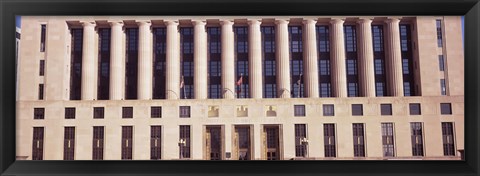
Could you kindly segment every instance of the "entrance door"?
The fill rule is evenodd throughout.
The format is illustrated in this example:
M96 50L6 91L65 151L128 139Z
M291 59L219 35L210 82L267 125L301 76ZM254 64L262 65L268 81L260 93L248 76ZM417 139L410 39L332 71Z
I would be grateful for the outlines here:
M207 126L206 131L206 137L207 159L212 160L221 160L222 158L222 138L221 127L219 126Z
M267 160L279 160L280 158L279 139L279 127L277 126L266 126L264 127L265 139L266 137L264 147L266 147L266 155Z
M237 158L238 156L238 160L251 160L251 144L250 127L248 126L236 126L235 129L236 147L238 152Z

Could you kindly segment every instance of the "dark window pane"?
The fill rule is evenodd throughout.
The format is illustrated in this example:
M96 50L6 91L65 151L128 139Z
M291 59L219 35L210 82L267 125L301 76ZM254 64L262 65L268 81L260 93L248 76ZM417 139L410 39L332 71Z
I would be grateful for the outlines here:
M157 160L161 159L161 126L151 126L151 142L150 151L151 155L150 156L151 160Z
M44 127L33 127L33 131L32 150L32 160L43 160L44 142Z
M158 106L154 106L152 107L151 108L151 118L161 118L162 116L162 107Z
M442 128L443 146L444 156L455 156L454 134L453 127L453 123L451 122L442 122Z
M352 104L352 115L355 116L362 116L363 114L363 105L361 104Z
M40 64L39 73L40 76L44 76L45 62L45 60L40 60Z
M440 104L441 106L441 114L444 115L450 115L452 114L451 103L442 103Z
M190 138L190 125L180 125L180 129L179 135L180 133L179 139L180 137L179 146L180 150L179 148L180 153L179 154L180 159L185 158L190 158L190 147L191 143Z
M334 105L332 104L324 104L323 107L323 116L333 116L335 115L334 110Z
M44 108L34 108L34 119L44 119L45 108L44 110Z
M421 115L421 107L419 103L410 103L409 105L410 115Z
M392 104L381 104L381 115L392 115Z
M422 156L424 155L423 142L423 135L422 122L412 122L410 123L411 127L411 132L412 150L412 155L415 156Z
M325 157L336 157L336 147L335 128L335 124L324 124L324 143Z
M131 160L132 158L133 137L133 126L122 126L122 141L121 159L124 160Z
M65 119L75 119L76 111L77 110L73 107L69 107L71 108L65 108Z
M362 123L353 123L352 126L353 130L353 134L354 152L354 156L357 157L365 157L365 153L364 134L364 124Z
M104 127L102 126L94 126L93 129L93 134L92 149L93 147L92 154L92 159L95 160L103 160L104 146Z
M305 105L294 105L294 116L305 116L306 112L305 114Z
M178 114L180 114L180 118L190 118L190 106L180 106L179 109L180 113Z
M42 24L41 27L41 32L40 47L40 52L45 52L46 35L46 24Z
M306 124L295 124L295 153L296 157L306 157L307 151L307 143L309 143L305 140L307 140L306 135Z
M382 132L382 138L383 152L383 156L386 157L393 157L395 156L394 147L394 138L393 123L383 123L381 124Z
M65 127L64 136L64 160L74 160L75 142L75 127Z
M133 107L122 107L122 118L133 118Z
M104 107L94 107L94 111L93 118L96 119L103 119L104 117Z
M43 100L44 98L44 84L39 84L38 94L38 98L39 100Z

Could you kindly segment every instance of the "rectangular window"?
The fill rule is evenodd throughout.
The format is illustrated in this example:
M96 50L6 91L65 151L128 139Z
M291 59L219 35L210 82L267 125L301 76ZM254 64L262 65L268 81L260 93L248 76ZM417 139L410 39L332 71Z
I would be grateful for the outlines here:
M452 115L452 112L451 103L442 103L440 104L441 108L441 114L444 115Z
M184 85L181 89L180 93L181 99L194 99L194 82L193 84L194 76L194 52L193 54L194 48L194 36L193 27L180 27L180 46L181 48L180 53L181 75L184 83L182 84Z
M97 85L98 83L97 90L97 99L100 100L108 100L109 98L109 93L110 71L110 45L111 29L109 28L99 28L98 31L98 60Z
M439 69L440 71L444 71L444 65L445 67L444 62L444 56L443 55L439 55Z
M409 96L413 95L411 93L411 86L410 82L405 82L403 83L404 89L404 96Z
M166 83L166 28L164 27L156 27L152 29L153 33L153 39L154 55L153 60L154 58L154 62L153 69L154 67L153 77L152 82L153 80L153 99L165 99L166 86L165 81Z
M413 72L414 74L413 65L413 55L411 33L411 28L410 24L400 24L400 42L401 48L402 68L404 92L404 96L414 96L416 95L414 89L414 80L415 78Z
M81 28L77 29L71 29L71 54L70 67L71 65L70 74L70 100L80 100L81 98L81 77L82 69L83 37L83 30L84 29Z
M354 156L357 157L365 157L365 153L364 134L364 124L362 123L354 123L352 124L353 130L353 134L354 152Z
M133 132L133 127L131 126L122 126L122 142L121 159L124 160L131 160L132 158Z
M38 98L39 100L43 100L44 98L44 84L39 84Z
M66 108L65 109L65 119L75 119L76 111L77 110L73 107L68 107Z
M42 24L41 27L41 32L40 47L40 52L45 52L46 31L46 24Z
M296 157L306 157L307 151L307 146L308 142L306 137L306 124L295 124L295 153Z
M93 147L92 154L92 159L95 160L103 160L104 142L104 127L102 126L94 126L93 129L93 138L92 149Z
M333 116L335 115L334 110L334 105L332 104L324 104L323 107L323 116Z
M138 38L139 34L138 32L138 28L127 28L125 29L126 37L126 50L125 55L126 53L125 62L125 99L137 99L137 95L138 61L138 42L139 42Z
M381 114L382 116L389 115L391 116L392 114L392 104L383 104L379 105L381 106Z
M43 156L44 136L44 127L33 127L33 132L32 151L32 160L43 160Z
M305 114L305 105L294 105L294 116L305 116L306 112Z
M44 76L44 70L45 64L45 60L40 60L40 64L39 67L40 65L39 72L39 76Z
M162 116L162 107L160 106L152 106L151 109L151 118L161 118Z
M44 108L34 108L34 119L44 119L45 108L44 110Z
M248 42L248 27L234 27L234 31L235 57L235 77L237 82L236 87L237 98L250 98L249 91L249 66L250 68L248 56L249 52L248 47L249 43Z
M290 71L291 97L295 97L299 98L304 96L304 89L303 60L303 31L302 26L289 26L288 29L289 33L290 67Z
M325 157L336 157L336 147L335 128L335 124L324 124L324 147Z
M180 113L179 114L180 118L190 118L190 106L180 106L179 109Z
M377 97L381 97L386 95L385 87L385 83L383 82L377 82L375 83L376 89L376 95Z
M352 104L352 116L363 116L363 105L361 104Z
M420 103L410 103L409 106L410 115L421 115L421 107Z
M348 83L348 97L358 97L358 83L354 82L350 82L352 83Z
M94 107L93 111L94 109L93 118L96 119L103 119L104 117L104 107Z
M446 84L445 79L440 79L441 89L441 95L446 95Z
M133 107L122 107L122 118L133 118Z
M320 92L321 92L320 96L323 97L331 97L331 84L329 83L322 83L324 82L320 83Z
M436 25L437 37L437 41L438 47L442 47L443 46L442 27L442 21L440 20L436 20Z
M151 147L150 145L151 151L151 160L160 160L161 158L161 126L151 126Z
M261 26L262 44L263 74L263 92L264 90L263 97L266 98L277 98L277 90L276 73L275 38L275 26Z
M221 31L220 27L207 27L208 41L208 99L219 99L223 97L222 95L221 76L222 71L221 62Z
M382 132L382 138L383 152L383 156L386 157L393 157L395 156L394 149L394 136L393 123L383 123L381 124Z
M321 26L316 26L317 40L318 65L319 83L319 93L320 97L331 97L331 92L330 87L331 81L330 52L330 41L329 26L327 25L319 25Z
M412 122L410 123L411 127L411 132L412 150L412 155L415 156L423 156L423 135L422 122Z
M74 160L75 142L75 127L65 127L64 136L64 160Z
M455 156L454 136L453 127L453 123L451 122L442 122L442 128L443 146L444 156Z
M180 134L179 139L180 137L179 146L180 151L179 155L180 159L185 158L190 158L190 125L180 125Z

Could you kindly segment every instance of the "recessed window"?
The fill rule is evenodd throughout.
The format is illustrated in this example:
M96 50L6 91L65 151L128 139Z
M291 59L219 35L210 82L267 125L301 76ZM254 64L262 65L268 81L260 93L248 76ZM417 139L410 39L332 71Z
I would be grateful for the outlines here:
M122 107L122 118L133 118L133 107Z
M40 52L45 52L45 48L46 32L46 24L41 24L41 33L40 48Z
M34 108L34 119L44 119L44 113L45 109L43 108Z
M352 104L352 115L355 116L363 116L363 105L361 104Z
M439 55L439 69L440 71L444 71L444 65L445 67L444 60L444 56L443 55Z
M305 105L294 105L294 116L305 116Z
M40 65L38 66L40 66L39 70L39 74L40 76L44 76L44 70L45 64L45 60L40 60Z
M39 100L43 100L44 98L44 84L39 84L38 98Z
M442 122L442 128L443 146L444 156L455 156L455 149L454 140L453 123L451 122Z
M75 119L76 109L73 107L69 107L65 108L65 119Z
M151 118L161 118L162 114L162 107L158 106L154 106L152 107L151 108Z
M324 104L323 107L323 116L333 116L335 115L334 110L334 105L332 104Z
M440 104L441 106L441 114L444 115L450 115L452 114L451 103L442 103Z
M390 104L383 104L379 105L381 106L381 113L382 117L384 115L392 115L392 105Z
M94 107L94 111L93 118L96 119L103 119L104 117L104 107Z
M421 107L420 103L410 103L409 105L410 115L421 115Z
M180 118L190 118L190 106L180 106L179 109L180 111L179 116L180 114Z

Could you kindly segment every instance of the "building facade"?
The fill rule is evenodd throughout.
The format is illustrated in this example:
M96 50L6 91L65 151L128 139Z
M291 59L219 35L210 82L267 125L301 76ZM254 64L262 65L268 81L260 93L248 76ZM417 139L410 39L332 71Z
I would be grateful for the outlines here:
M204 160L376 159L461 159L458 150L464 150L464 60L460 16L433 16L429 17L403 16L342 17L308 16L253 16L249 17L151 16L100 17L57 16L53 17L23 16L22 21L22 35L19 55L17 117L17 159L38 160L169 160L183 159Z

